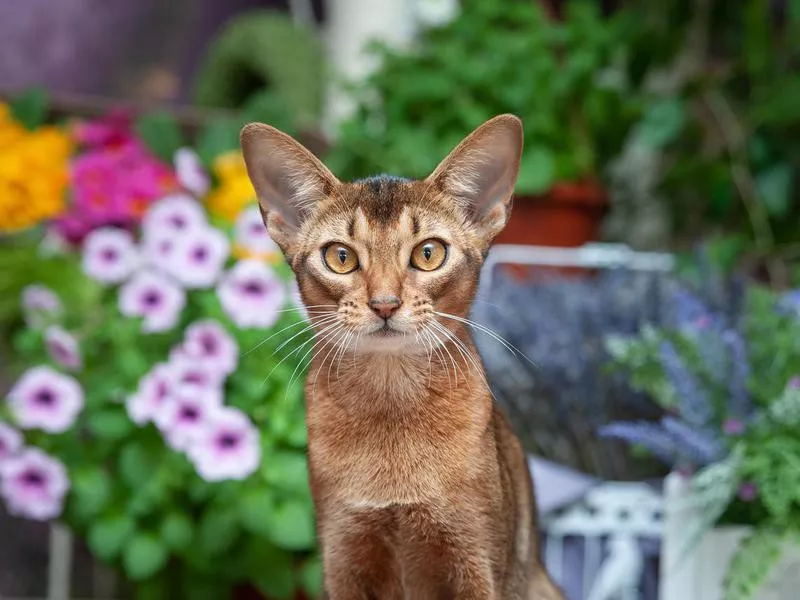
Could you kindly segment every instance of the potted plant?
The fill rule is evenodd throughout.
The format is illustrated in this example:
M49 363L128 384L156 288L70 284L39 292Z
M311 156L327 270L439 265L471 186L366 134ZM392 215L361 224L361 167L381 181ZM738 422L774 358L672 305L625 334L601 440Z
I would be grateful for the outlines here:
M353 178L384 172L423 178L435 168L437 157L451 149L475 125L496 114L511 112L521 117L525 126L525 147L511 220L498 242L575 247L596 238L608 202L602 182L604 164L619 150L629 130L640 116L640 102L628 83L625 68L626 12L604 20L592 3L570 3L567 17L562 23L549 20L537 3L526 0L464 0L459 16L445 25L424 30L409 52L376 47L382 64L356 92L361 100L353 117L341 124L335 146L326 158L335 172L344 177Z
M673 470L667 485L667 513L662 574L662 598L745 600L749 598L783 598L761 587L767 582L780 586L774 578L791 577L791 572L774 570L787 546L797 553L797 532L800 525L800 445L796 434L800 419L800 294L796 291L780 296L756 286L749 291L741 320L732 320L693 296L683 298L674 327L647 330L635 338L610 338L608 345L617 366L630 375L633 386L646 391L668 411L659 422L616 422L601 430L604 435L619 438L664 460Z

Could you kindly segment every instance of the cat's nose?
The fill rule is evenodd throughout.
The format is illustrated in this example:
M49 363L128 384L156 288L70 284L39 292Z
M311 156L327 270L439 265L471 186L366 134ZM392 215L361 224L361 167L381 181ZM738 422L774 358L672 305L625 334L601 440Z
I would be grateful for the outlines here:
M372 298L368 303L371 309L380 317L384 319L390 318L397 309L401 306L402 302L397 296L391 295L383 295Z

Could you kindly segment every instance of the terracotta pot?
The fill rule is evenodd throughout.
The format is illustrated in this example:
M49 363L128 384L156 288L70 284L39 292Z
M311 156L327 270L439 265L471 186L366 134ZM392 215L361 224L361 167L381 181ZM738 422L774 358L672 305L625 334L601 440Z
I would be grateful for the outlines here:
M560 247L577 247L597 239L602 221L608 207L608 198L603 189L593 182L581 182L577 183L558 183L543 196L515 196L510 218L505 228L495 240L495 244L515 244ZM535 272L581 273L584 269L566 268L509 266L509 270L516 275L526 277Z

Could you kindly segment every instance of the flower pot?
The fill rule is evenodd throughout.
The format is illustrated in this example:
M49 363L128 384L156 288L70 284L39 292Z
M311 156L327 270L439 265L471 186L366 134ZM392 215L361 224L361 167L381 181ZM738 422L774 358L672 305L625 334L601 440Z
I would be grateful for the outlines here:
M577 183L557 183L546 194L539 196L529 196L519 195L515 197L509 221L504 229L495 240L495 244L506 244L563 247L577 247L597 239L601 223L608 206L608 199L605 191L594 182L581 182ZM507 268L517 276L526 277L535 272L545 271L551 273L555 272L563 274L582 273L586 270L576 268L526 267L512 265Z

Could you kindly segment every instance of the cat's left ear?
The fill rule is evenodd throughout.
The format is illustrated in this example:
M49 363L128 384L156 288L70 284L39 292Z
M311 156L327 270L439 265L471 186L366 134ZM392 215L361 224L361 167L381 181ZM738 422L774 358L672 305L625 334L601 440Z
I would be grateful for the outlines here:
M260 123L250 123L243 128L240 137L241 146L249 177L256 191L262 214L270 236L285 252L289 252L296 234L303 222L313 210L318 202L331 195L340 182L312 153L290 136L273 127Z
M440 190L452 197L467 210L473 222L479 227L488 244L504 228L510 214L511 199L518 175L523 145L523 131L521 119L513 115L505 114L490 119L470 134L445 158L427 179Z

